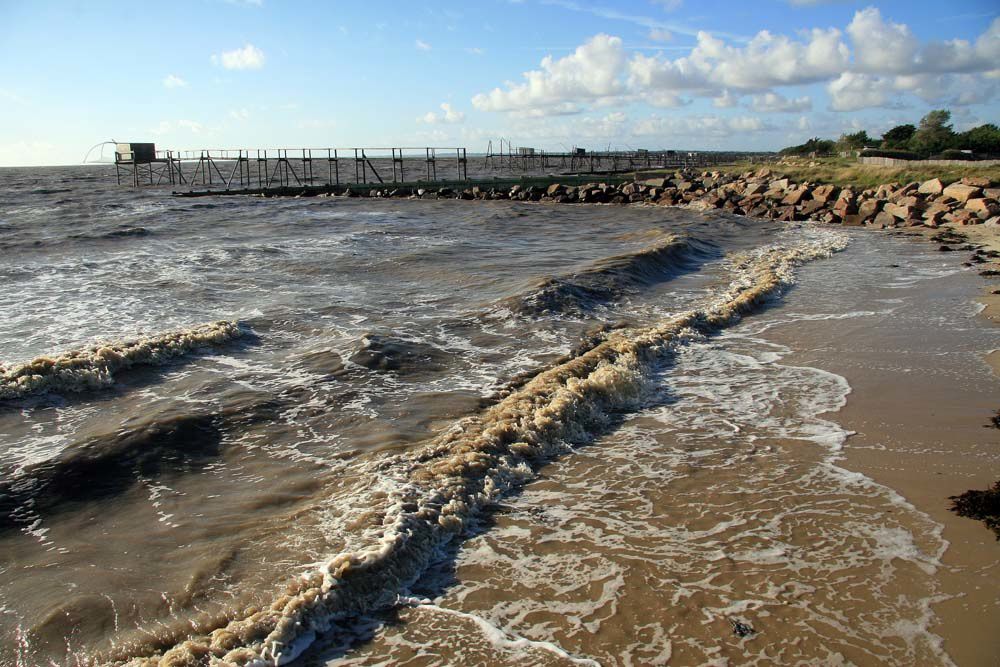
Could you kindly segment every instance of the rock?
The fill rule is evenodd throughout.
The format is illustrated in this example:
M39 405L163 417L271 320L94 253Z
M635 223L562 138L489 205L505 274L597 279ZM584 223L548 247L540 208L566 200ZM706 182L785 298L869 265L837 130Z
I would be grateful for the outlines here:
M716 208L713 204L708 201L704 199L698 199L688 204L688 208L698 211L704 211L711 210Z
M941 194L944 189L944 186L940 179L936 178L924 182L919 186L918 191L919 193L924 194L936 195Z
M696 189L694 184L688 181L684 180L676 181L674 186L678 191L682 193L689 192Z
M927 206L921 197L909 195L911 196L902 196L895 199L894 203L898 205L908 206L922 211Z
M896 218L891 214L885 211L882 211L876 215L874 219L870 224L875 227L884 229L896 226Z
M966 209L958 209L945 215L943 219L947 222L959 225L973 224L977 224L981 222L977 215L973 212Z
M924 211L923 216L924 224L930 226L935 227L944 221L944 216L946 215L947 211L939 209Z
M777 209L777 219L781 221L792 221L801 220L803 217L795 210L795 206L788 205Z
M549 185L545 192L547 196L553 197L559 194L564 190L564 186L560 184L556 183L556 184Z
M1000 205L996 200L981 198L979 199L971 199L966 202L965 209L974 212L979 217L985 219L1000 214Z
M912 206L890 203L886 203L884 206L883 211L889 213L894 217L903 220L919 217L919 210Z
M897 184L884 184L877 187L875 193L875 198L884 200L889 198L892 194Z
M881 211L884 203L881 199L868 199L861 202L858 207L858 214L862 216L863 219L871 218Z
M982 188L989 188L992 184L991 179L984 177L973 177L965 177L961 179L960 183L968 186Z
M762 168L756 172L755 177L759 179L766 179L773 175L772 174L771 170L765 167L766 168Z
M767 191L767 187L761 183L755 183L749 184L744 188L742 195L745 197L756 195L762 195Z
M946 197L948 197L960 202L966 202L970 199L978 198L982 197L982 188L978 186L972 186L960 183L956 183L945 187L942 193Z
M859 214L849 214L844 216L842 224L845 226L860 226L865 222L866 217Z
M825 206L824 202L815 200L809 200L798 206L799 212L808 217L812 217L817 211L822 210Z
M796 205L809 198L810 198L810 190L806 187L800 187L793 190L782 199L782 204L787 205Z
M982 191L985 198L1000 200L1000 188L986 188Z
M838 192L838 188L833 185L823 185L816 188L812 191L812 199L822 202L826 202L834 198Z
M1000 216L996 216L990 218L986 220L984 224L994 226L1000 226Z
M782 191L786 190L789 186L789 180L786 178L782 178L771 181L769 185L769 190L778 190Z

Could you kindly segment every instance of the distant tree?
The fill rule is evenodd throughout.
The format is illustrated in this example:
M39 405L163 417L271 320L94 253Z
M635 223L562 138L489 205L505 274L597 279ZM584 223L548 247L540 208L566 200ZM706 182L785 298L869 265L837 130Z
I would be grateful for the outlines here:
M955 134L949 122L951 117L950 111L945 110L934 110L927 113L921 120L918 128L909 141L909 149L922 154L929 155L950 148L955 138Z
M883 134L882 139L882 147L889 149L902 149L907 147L908 143L916 131L916 127L911 124L905 124L894 127Z
M806 156L815 153L818 155L827 155L833 153L836 145L833 140L823 139L815 137L800 145L787 147L778 152L782 155Z
M1000 129L995 124L989 123L971 129L956 136L952 146L958 149L971 150L977 154L987 154L1000 155Z
M836 147L838 151L849 151L862 149L869 144L874 143L865 130L854 133L843 133L837 142Z

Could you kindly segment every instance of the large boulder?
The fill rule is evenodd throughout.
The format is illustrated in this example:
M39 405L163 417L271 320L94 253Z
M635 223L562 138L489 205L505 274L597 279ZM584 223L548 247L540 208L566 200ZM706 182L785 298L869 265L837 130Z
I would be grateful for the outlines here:
M858 214L862 216L862 219L867 219L871 218L881 211L885 202L880 199L867 199L858 204Z
M985 219L1000 214L1000 205L996 200L981 198L976 199L971 199L965 204L965 209L971 211L981 218Z
M945 196L960 202L967 202L969 199L982 198L982 188L978 186L973 186L961 183L955 183L944 188L942 194Z
M882 211L876 215L873 221L869 224L874 227L883 229L896 226L896 217L885 211Z
M986 177L969 176L961 179L960 184L966 185L974 187L987 188L992 185L992 180Z
M815 188L812 192L812 197L813 199L824 203L834 198L838 192L838 188L834 185L823 185Z
M936 195L941 194L944 189L944 186L940 179L936 178L924 182L919 186L918 191L919 193L927 195Z
M902 204L897 204L889 202L884 205L883 211L901 220L905 220L919 217L919 212L915 207Z
M809 188L803 186L790 191L782 200L782 204L787 205L791 205L793 206L801 203L810 197L810 192Z

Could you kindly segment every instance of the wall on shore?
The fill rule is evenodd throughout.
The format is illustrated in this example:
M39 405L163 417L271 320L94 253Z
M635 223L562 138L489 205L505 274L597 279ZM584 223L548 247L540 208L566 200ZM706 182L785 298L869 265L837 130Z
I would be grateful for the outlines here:
M860 157L861 164L894 167L919 166L928 165L983 166L989 166L1000 164L1000 160L986 160L974 161L952 160L937 159L921 160L907 160L894 158L880 157Z

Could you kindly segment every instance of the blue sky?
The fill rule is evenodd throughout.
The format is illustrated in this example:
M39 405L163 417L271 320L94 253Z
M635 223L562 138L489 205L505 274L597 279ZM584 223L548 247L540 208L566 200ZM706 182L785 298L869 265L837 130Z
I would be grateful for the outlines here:
M159 148L414 146L463 146L476 153L501 136L519 145L553 149L581 146L591 148L770 149L859 128L877 134L900 122L915 122L931 108L950 108L957 129L1000 120L1000 6L993 0L978 2L863 2L808 0L762 0L754 3L705 0L481 0L474 2L326 2L185 0L151 3L100 2L0 2L0 165L78 164L90 146L102 140L155 141Z

